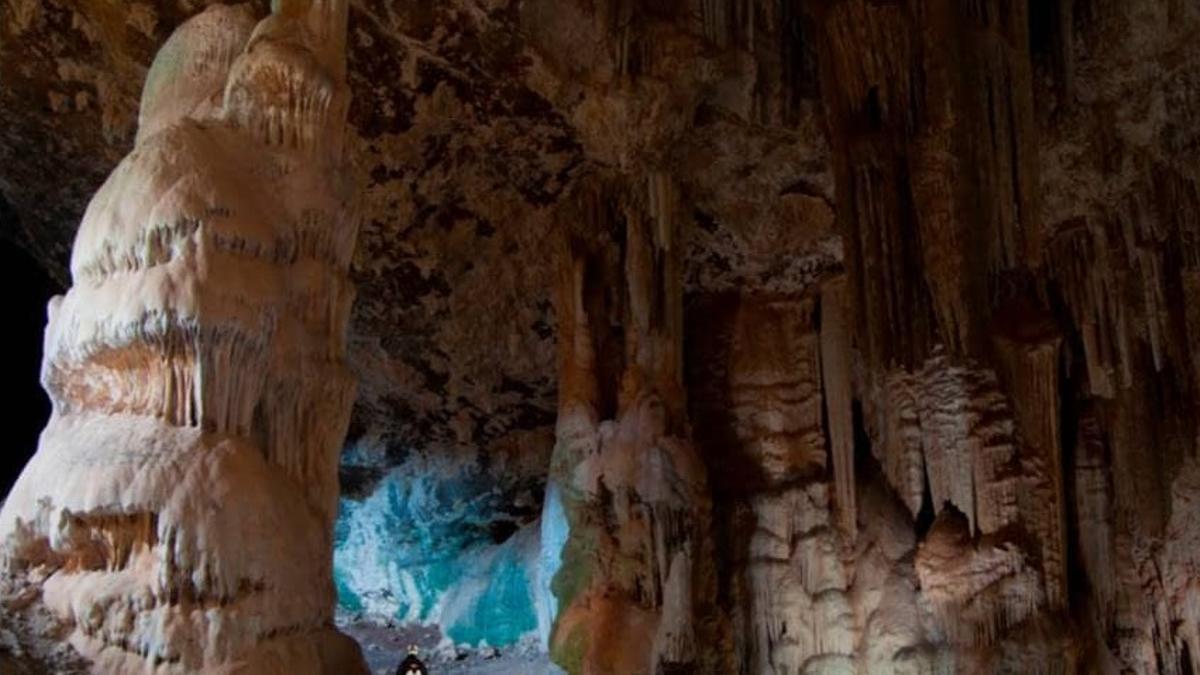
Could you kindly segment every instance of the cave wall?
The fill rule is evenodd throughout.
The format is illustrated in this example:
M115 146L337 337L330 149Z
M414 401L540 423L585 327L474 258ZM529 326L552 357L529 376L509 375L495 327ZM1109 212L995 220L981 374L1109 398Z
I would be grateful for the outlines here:
M658 668L665 672L1198 672L1200 661L1195 403L1196 173L1199 9L1184 0L602 0L465 0L401 3L351 1L347 49L354 159L364 174L363 220L350 273L359 289L346 350L359 387L343 455L334 567L343 610L440 625L454 641L507 643L536 636L571 672ZM122 14L105 3L15 2L4 8L0 68L17 85L0 95L7 128L0 191L10 206L5 229L60 273L82 203L135 139L137 92L152 50L199 2L132 3Z

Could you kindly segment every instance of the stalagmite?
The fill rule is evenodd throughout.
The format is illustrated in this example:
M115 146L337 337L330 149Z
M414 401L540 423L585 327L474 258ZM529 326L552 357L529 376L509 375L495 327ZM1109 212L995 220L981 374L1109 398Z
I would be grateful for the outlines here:
M589 255L585 241L570 241L560 280L560 316L564 325L560 343L561 387L558 435L551 475L552 489L558 491L570 530L565 542L543 542L562 549L543 552L543 557L562 559L550 585L559 610L550 637L550 653L559 664L576 673L646 672L693 667L697 651L694 615L696 565L705 551L704 528L710 509L704 468L685 434L681 364L682 300L675 238L677 197L666 174L653 174L631 200L619 184L583 188L576 204L596 223L614 215L623 228L623 297L610 297L596 282L606 276L604 249ZM627 311L621 372L605 371L596 353L610 348L595 321L605 317L611 301ZM601 421L601 405L614 411L617 419ZM609 201L625 194L625 203Z
M737 661L753 673L796 672L807 662L824 659L830 663L854 653L855 629L852 609L846 596L849 582L843 559L847 535L835 513L834 483L826 480L828 450L822 412L822 370L826 357L823 330L815 324L817 304L812 297L744 296L711 300L717 306L700 313L707 327L693 353L701 367L720 362L720 374L693 391L694 434L715 470L711 475L714 493L737 504L741 514L718 540L717 547L736 575L730 592L740 610L732 626ZM851 414L849 397L844 399L846 416Z
M55 407L38 450L0 511L0 545L7 574L44 577L40 599L71 630L71 643L97 672L348 673L365 669L356 645L333 629L332 529L336 506L338 453L347 425L355 385L344 362L346 325L353 292L347 273L357 227L352 176L342 148L349 93L345 83L345 1L277 2L275 12L255 26L245 9L213 6L178 29L151 68L144 93L137 144L95 196L79 228L71 263L74 286L50 305L42 379Z
M924 595L929 599L939 620L939 624L951 641L968 645L989 645L1001 637L1006 630L1019 624L1042 606L1043 598L1039 576L1017 544L993 537L987 537L972 543L965 518L952 511L945 511L935 523L928 536L919 547L915 565Z
M1178 626L1177 635L1165 651L1176 656L1179 663L1179 672L1200 672L1200 524L1195 516L1200 510L1200 466L1193 464L1174 480L1172 488L1173 516L1168 527L1167 544L1162 556L1165 579L1166 602L1173 625Z

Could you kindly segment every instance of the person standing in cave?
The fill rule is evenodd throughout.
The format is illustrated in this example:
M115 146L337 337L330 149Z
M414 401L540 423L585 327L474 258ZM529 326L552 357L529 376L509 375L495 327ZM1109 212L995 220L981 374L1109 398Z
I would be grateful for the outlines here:
M419 650L415 645L408 648L408 654L404 661L400 664L396 671L395 675L429 675L427 668L423 662L418 657Z

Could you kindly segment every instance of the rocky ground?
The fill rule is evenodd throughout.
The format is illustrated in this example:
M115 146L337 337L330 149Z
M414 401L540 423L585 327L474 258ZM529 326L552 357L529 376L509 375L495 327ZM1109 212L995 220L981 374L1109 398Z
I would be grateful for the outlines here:
M436 627L379 623L355 616L343 615L339 617L340 629L359 643L373 675L391 675L407 654L409 646L416 646L430 669L431 675L562 675L563 671L552 664L533 640L504 648L454 646ZM38 603L33 602L37 595L36 588L0 578L0 675L81 675L88 672L87 666L67 643L68 629L58 622Z
M486 647L474 649L454 646L444 639L437 627L387 625L361 620L342 625L342 630L359 642L373 675L392 675L407 653L409 646L417 646L432 675L561 675L563 671L550 663L547 656L531 643L500 649ZM23 602L23 593L4 594L0 607L0 675L83 674L88 669L65 642L62 627L42 612L34 611Z
M444 639L437 627L386 625L358 619L341 626L342 630L359 642L371 671L374 675L393 675L398 664L405 658L409 645L418 647L420 655L429 667L431 675L560 675L563 671L550 663L547 656L531 643L524 643L501 649L486 647L475 649L454 646Z

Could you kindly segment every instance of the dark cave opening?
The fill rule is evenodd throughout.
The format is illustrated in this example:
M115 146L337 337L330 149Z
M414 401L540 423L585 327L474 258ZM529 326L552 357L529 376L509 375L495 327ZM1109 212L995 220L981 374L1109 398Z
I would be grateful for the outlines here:
M928 467L923 465L922 470L923 484L921 505L916 517L915 530L918 539L923 539L933 525L936 515L932 499L932 490L929 478Z
M859 400L855 399L852 403L851 412L852 418L854 459L855 473L859 480L863 481L880 473L881 469L872 452L871 440L865 425L863 406Z
M6 340L8 346L11 371L7 383L6 400L10 401L10 444L0 463L0 500L7 495L20 472L36 449L39 435L50 414L50 402L39 382L47 304L50 298L62 290L46 272L29 254L7 238L0 238L0 265L3 269L4 287L12 289L7 300L10 322Z

